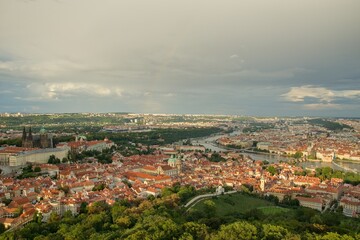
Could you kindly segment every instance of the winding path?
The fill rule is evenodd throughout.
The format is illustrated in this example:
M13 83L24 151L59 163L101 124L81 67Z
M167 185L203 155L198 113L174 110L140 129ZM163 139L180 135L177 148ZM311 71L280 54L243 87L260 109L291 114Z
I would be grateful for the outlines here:
M185 208L190 207L187 210L187 211L193 207L199 202L204 199L209 198L214 196L218 196L223 194L221 193L213 193L209 194L205 194L197 196L192 199L187 203L184 206ZM225 192L223 193L224 195L229 194L237 193L238 192L234 190L234 191Z

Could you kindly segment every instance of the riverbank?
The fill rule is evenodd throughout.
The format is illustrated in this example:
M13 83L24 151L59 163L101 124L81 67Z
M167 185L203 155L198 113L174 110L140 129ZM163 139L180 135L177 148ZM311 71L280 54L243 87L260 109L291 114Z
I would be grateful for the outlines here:
M335 159L336 162L343 162L356 163L360 164L360 160L356 160L346 159Z
M324 167L330 167L337 170L352 172L360 173L360 162L350 162L344 161L328 162L320 161L315 159L311 159L304 162L297 163L299 166L310 169L314 169ZM223 137L228 135L221 134L217 135L216 134L211 136L194 139L192 139L194 145L201 145L208 149L212 150L217 152L240 151L239 149L231 150L225 148L220 145L215 144L216 139ZM281 156L276 154L266 154L255 152L249 153L243 152L242 154L250 157L255 160L259 160L263 161L265 160L271 163L277 163L281 161L284 162L290 162L293 158Z
M360 171L356 170L357 169L352 169L348 167L344 166L341 166L341 162L340 164L334 161L331 163L338 167L346 170L347 171L354 172L355 173L359 173Z

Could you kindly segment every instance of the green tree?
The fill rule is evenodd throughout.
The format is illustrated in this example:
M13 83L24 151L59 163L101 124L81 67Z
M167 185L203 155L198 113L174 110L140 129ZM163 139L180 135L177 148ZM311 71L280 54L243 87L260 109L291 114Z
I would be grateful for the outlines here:
M196 194L195 189L193 186L183 186L179 188L181 189L177 192L177 193L180 198L180 201L184 203L185 202L195 195Z
M171 195L174 194L174 193L171 188L166 188L168 187L164 188L161 190L161 195L162 197L166 197Z
M179 240L194 240L194 238L190 233L186 232L185 232L180 236Z
M214 152L216 153L213 153L209 159L209 161L216 162L226 161L227 160L219 155L221 154Z
M6 229L5 230L5 225L2 223L0 223L0 234L2 234Z
M30 223L26 225L27 226L21 229L17 232L19 236L19 239L32 239L38 235L40 235L41 229L39 224L34 222L30 222Z
M345 234L346 235L341 235L337 233L331 232L329 232L327 233L320 238L320 240L354 240L354 238L352 238L352 237Z
M50 223L57 222L60 220L60 217L58 213L54 211L52 212L50 213L52 214L50 214L48 222Z
M104 211L106 211L110 209L108 204L107 203L103 201L98 201L100 202L96 202L91 205L87 206L87 209L89 214L100 213Z
M281 240L286 238L289 234L288 230L281 226L277 226L269 224L264 224L262 227L263 236L262 239L267 240Z
M55 155L50 155L49 160L48 158L48 163L51 164L55 164L56 160L56 159Z
M42 213L36 212L33 217L33 221L37 223L41 224L43 217Z
M292 155L294 158L299 159L303 156L303 153L299 151L296 152L296 153Z
M156 215L150 216L145 217L142 221L137 223L135 226L136 232L130 230L131 235L128 235L126 239L136 239L135 236L139 239L143 238L146 239L176 239L180 237L181 232L179 226L172 220L166 217Z
M106 185L103 183L102 183L98 185L93 187L92 191L100 191L104 189L105 189Z
M110 223L111 222L111 218L109 214L108 214L104 211L101 212L96 214L88 214L85 222L83 225L86 229L90 229L93 228L98 232L105 230L104 227L106 223Z
M148 239L152 239L148 234L146 230L141 229L141 230L134 231L129 234L125 239L127 240L131 240Z
M1 199L2 203L4 203L6 206L9 205L12 201L11 197L10 199L4 198Z
M119 204L121 203L117 202L112 206L111 211L111 215L114 222L115 222L116 219L123 215L123 214L126 209L126 207Z
M115 222L119 227L124 229L129 227L132 223L131 218L128 216L124 216L116 218Z
M292 199L291 195L285 195L282 201L280 202L283 204L289 206L299 206L299 201L296 199Z
M80 205L80 211L78 212L83 213L87 213L88 212L87 205L88 205L87 202L82 202Z
M275 175L277 172L277 171L275 167L271 165L272 166L268 166L267 169L267 170L271 175Z
M340 219L342 215L343 214L337 214L329 212L324 212L321 216L322 220L326 225L331 226L338 226L340 223Z
M65 212L63 216L63 218L72 218L73 216L72 212L69 210L65 211Z
M37 165L34 169L34 172L41 172L41 168L38 166Z
M207 239L205 238L209 235L208 234L207 228L205 224L201 224L193 222L188 222L184 224L182 228L184 233L188 233L193 239L202 240Z
M17 207L17 208L15 212L15 216L20 216L23 212L23 208L24 207L21 206Z
M215 240L246 240L257 239L257 230L255 226L249 223L242 221L238 222L237 222L227 225L222 225L220 229L217 234L212 238Z

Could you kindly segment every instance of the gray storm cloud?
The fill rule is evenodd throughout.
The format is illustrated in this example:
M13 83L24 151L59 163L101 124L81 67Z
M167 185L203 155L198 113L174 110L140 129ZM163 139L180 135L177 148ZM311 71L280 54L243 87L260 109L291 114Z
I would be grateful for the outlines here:
M360 65L360 41L359 14L360 2L356 0L287 1L283 0L259 1L228 0L222 1L170 1L162 0L146 1L86 0L72 1L68 0L48 1L14 1L0 0L0 69L1 101L0 111L43 111L86 111L114 111L192 113L214 113L272 115L326 115L353 116L356 111L359 117ZM70 100L76 100L78 107L72 106ZM89 99L93 102L90 108Z

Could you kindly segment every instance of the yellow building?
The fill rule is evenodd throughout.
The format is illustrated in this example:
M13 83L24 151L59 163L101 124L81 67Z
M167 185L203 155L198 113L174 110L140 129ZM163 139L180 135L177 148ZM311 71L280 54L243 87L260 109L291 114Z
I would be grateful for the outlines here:
M11 154L8 155L8 159L6 161L8 162L8 166L14 167L15 166L22 166L26 164L27 163L39 163L37 164L47 163L51 155L54 155L56 158L61 159L65 158L68 154L68 150L66 149L49 148L47 149L39 149L27 151L19 152Z

